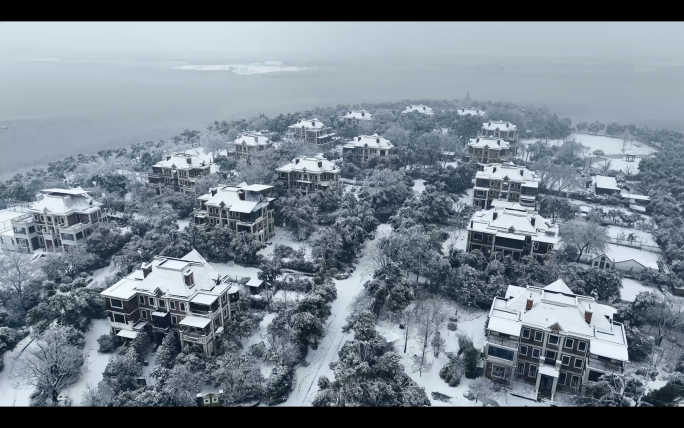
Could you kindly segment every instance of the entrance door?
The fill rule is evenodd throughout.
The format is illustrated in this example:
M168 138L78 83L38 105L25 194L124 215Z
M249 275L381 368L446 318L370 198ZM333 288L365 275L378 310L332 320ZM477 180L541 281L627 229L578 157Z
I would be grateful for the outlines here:
M553 377L541 374L540 387L540 391L547 391L550 393L552 389L553 385Z

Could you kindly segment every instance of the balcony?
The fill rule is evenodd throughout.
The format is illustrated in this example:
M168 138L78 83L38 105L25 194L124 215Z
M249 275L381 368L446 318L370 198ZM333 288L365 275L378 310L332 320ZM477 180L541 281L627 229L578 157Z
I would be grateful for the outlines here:
M505 339L498 338L494 336L491 336L487 338L487 342L494 345L498 346L502 346L507 348L512 349L517 351L518 349L519 342Z
M182 341L191 342L199 344L205 344L209 342L213 338L213 334L204 334L182 331L181 332L181 337L180 337Z
M589 358L588 367L606 372L616 373L618 374L622 374L624 370L621 364L600 361Z

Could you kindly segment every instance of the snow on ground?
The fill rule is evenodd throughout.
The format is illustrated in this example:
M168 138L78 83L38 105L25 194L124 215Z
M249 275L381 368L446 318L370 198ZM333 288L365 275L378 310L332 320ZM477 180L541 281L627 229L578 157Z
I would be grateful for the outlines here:
M18 343L12 351L5 352L4 357L4 367L0 373L0 406L4 407L9 406L29 406L29 397L33 390L32 386L26 384L19 379L15 370L15 362L17 358L21 356L25 348L33 339L29 335Z
M190 218L192 217L188 217L186 218L177 220L177 223L179 227L179 230L183 230L188 226L192 219Z
M653 238L653 235L649 232L632 229L619 226L608 226L608 231L609 235L613 238L617 238L620 234L624 234L624 237L621 239L626 239L631 234L633 234L635 238L635 243L639 243L645 245L656 245Z
M101 335L109 333L109 328L106 319L95 319L92 323L88 331L84 334L86 343L84 350L86 357L80 377L75 383L65 388L60 394L66 395L72 399L73 405L80 405L83 393L86 389L86 386L96 387L102 378L103 373L113 353L103 354L99 353L97 340Z
M305 248L307 255L310 255L310 249L306 241L298 241L291 232L282 228L276 228L276 234L270 240L271 244L260 250L256 253L265 256L272 254L275 247L275 245L283 245L288 246L292 248L296 251L301 248Z
M366 243L359 259L360 261L355 270L350 277L344 280L335 280L337 291L337 299L333 302L331 310L332 314L326 321L325 329L326 333L317 350L309 350L306 360L309 367L296 367L296 385L294 390L283 404L287 406L308 406L315 397L318 391L317 382L320 376L324 375L333 380L335 376L329 366L330 362L338 359L338 352L344 342L351 339L354 335L342 333L341 328L345 323L346 318L350 311L349 306L353 299L362 289L362 284L372 275L373 269L372 262L367 255L375 240ZM391 227L385 223L379 226L376 238L390 231Z
M97 282L103 283L104 279L108 276L113 274L114 266L114 262L113 257L108 266L103 268L94 270L93 273L93 278L92 276L93 281L88 285L89 287Z
M618 159L610 159L610 165L609 169L626 173L629 172L633 174L638 172L638 166L640 161L644 156L637 156L634 161L628 162L625 157ZM606 164L607 160L601 160L597 162L593 162L592 166L595 168L601 168Z
M457 201L457 203L463 203L461 204L471 205L472 202L474 189L470 188L466 190L466 194L459 197Z
M430 370L420 373L412 369L413 363L412 359L413 355L421 355L422 351L421 345L409 335L406 354L404 350L405 330L399 328L398 322L390 323L382 320L378 325L377 330L389 341L393 342L395 350L400 357L406 372L419 386L424 387L425 391L433 406L439 407L450 406L482 406L481 402L469 401L463 395L467 390L471 380L463 376L459 387L449 387L447 383L439 377L439 371L449 362L444 352L435 358L430 348L426 352L426 358L433 364ZM473 339L473 343L477 349L481 349L485 342L484 327L487 317L487 312L479 311L466 313L462 311L459 317L458 328L456 332L449 331L445 326L439 330L446 342L445 347L445 352L458 352L458 334L464 334ZM505 397L499 397L496 401L502 406L548 406L544 404L509 395ZM431 392L438 392L451 397L450 402L446 403L432 398Z
M418 192L419 194L423 192L425 189L425 180L423 179L415 179L414 182L413 190Z
M249 347L261 341L266 341L267 327L276 316L276 312L271 313L267 313L262 320L251 336L247 337L242 340L243 348L243 352L247 351ZM260 364L260 369L262 374L266 379L269 376L275 364L268 362L262 360Z
M658 294L662 294L658 288L645 286L639 281L627 278L622 278L622 284L623 288L621 291L621 299L625 301L633 302L639 292L653 292Z
M153 355L153 353L151 350L150 353L147 357L148 362L148 366L142 366L142 372L143 376L146 380L147 385L155 385L155 379L150 376L150 373L155 366L156 362L156 354Z
M606 155L611 155L632 154L646 156L658 151L643 144L636 142L631 143L627 143L624 154L622 151L623 145L623 139L619 138L600 135L594 135L577 133L570 136L584 145L590 147L590 153L596 150L603 150ZM522 139L521 143L525 144L532 143L541 140L537 138L531 139ZM564 140L548 140L548 145L561 145Z
M606 254L608 256L616 262L618 262L633 259L637 261L643 265L657 270L658 268L657 261L660 254L634 248L612 244L608 244Z

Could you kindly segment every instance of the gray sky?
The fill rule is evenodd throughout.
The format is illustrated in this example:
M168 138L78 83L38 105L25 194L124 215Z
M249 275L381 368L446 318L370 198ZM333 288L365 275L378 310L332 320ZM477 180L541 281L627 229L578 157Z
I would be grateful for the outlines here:
M324 22L316 23L304 22L188 22L141 23L137 22L58 23L38 22L8 23L0 22L0 51L32 49L56 53L71 51L96 50L102 52L159 52L216 50L240 52L289 52L368 53L375 54L390 53L463 54L569 56L602 56L643 59L656 57L673 60L684 58L684 23L669 22L645 23L554 22L550 23L528 22Z

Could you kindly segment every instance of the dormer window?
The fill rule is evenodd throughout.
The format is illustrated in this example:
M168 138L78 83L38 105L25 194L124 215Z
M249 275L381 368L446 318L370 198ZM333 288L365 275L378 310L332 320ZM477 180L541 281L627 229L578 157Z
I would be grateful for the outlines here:
M194 275L192 271L188 271L184 273L183 273L185 285L189 287L193 287L195 285L194 280Z

